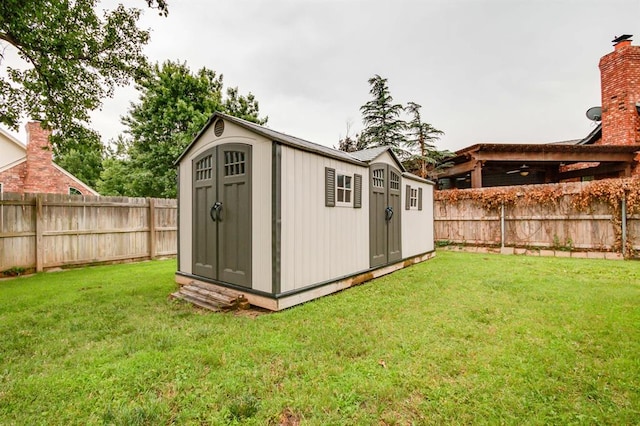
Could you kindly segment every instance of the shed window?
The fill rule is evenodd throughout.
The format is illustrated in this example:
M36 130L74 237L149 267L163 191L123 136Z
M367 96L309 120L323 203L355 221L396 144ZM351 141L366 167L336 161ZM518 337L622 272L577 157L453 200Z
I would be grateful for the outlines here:
M405 210L422 210L422 188L416 188L409 186L411 185L406 185L405 204Z
M410 191L410 208L415 209L413 208L417 208L418 202L418 189L416 188L411 188Z
M353 187L352 184L353 176L341 173L337 173L336 185L337 205L341 205L346 206L351 204L352 198L352 191Z
M344 172L337 171L333 168L325 167L325 206L330 207L340 206L358 208L362 208L362 175L358 174L348 174Z
M196 164L196 180L199 181L211 179L212 173L212 157L213 156L209 155L199 160Z
M72 187L69 187L69 195L82 195L82 192L76 188Z
M397 190L401 189L400 188L400 176L397 174L391 171L390 174L390 189Z
M236 151L225 151L224 156L224 164L225 176L241 175L245 174L245 156L244 152Z
M377 188L383 188L385 187L384 182L384 169L377 169L373 171L373 186Z

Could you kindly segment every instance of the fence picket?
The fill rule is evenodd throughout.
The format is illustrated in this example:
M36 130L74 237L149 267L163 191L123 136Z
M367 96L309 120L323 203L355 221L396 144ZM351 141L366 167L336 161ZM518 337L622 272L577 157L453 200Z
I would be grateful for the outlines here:
M129 260L151 259L160 256L175 256L177 251L177 203L175 199L79 196L71 196L56 194L22 194L2 193L0 199L0 272L13 268L22 268L40 271L57 267Z

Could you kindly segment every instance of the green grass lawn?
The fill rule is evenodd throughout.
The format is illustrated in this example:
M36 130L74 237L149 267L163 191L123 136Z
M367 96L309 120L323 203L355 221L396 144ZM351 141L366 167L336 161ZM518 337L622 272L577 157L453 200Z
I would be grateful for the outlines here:
M174 288L175 261L159 261L64 271L0 282L0 424L32 425L39 424L281 424L342 425L365 424L640 424L640 263L634 262L527 257L441 252L436 258L344 292L278 313L254 317L204 312L182 302L167 300Z

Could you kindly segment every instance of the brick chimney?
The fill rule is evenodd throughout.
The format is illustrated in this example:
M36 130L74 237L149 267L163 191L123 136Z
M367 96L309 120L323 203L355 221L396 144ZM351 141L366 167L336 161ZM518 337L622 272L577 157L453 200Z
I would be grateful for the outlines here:
M601 58L599 64L601 75L602 109L602 145L633 145L640 144L640 116L635 105L640 105L640 46L631 46L631 35L624 35L613 39L614 51Z
M26 173L24 185L24 193L51 192L56 192L50 182L52 177L52 171L53 167L52 160L52 151L49 139L51 132L42 128L40 122L35 121L27 123L26 127L27 133L26 160ZM51 186L50 190L46 189Z

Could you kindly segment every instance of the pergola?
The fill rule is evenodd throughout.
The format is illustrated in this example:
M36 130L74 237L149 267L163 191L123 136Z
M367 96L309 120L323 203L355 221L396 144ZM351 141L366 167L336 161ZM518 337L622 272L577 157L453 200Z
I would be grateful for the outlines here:
M578 178L591 177L595 179L609 177L630 177L636 154L640 152L640 145L588 145L566 144L477 144L456 152L456 156L448 160L454 165L438 174L438 181L449 177L452 187L466 188L470 187L475 188L519 184L552 183Z

